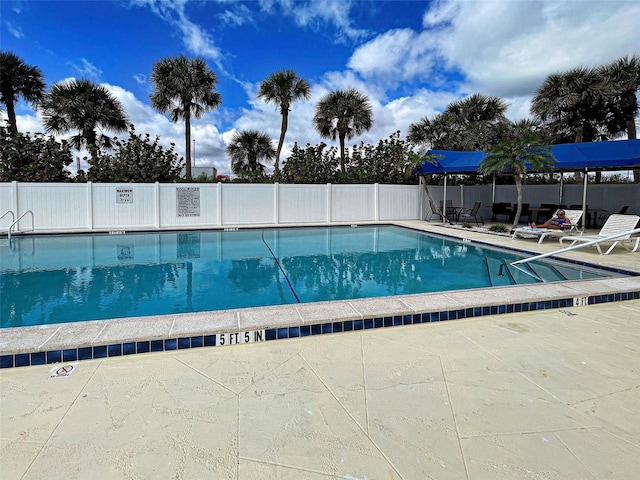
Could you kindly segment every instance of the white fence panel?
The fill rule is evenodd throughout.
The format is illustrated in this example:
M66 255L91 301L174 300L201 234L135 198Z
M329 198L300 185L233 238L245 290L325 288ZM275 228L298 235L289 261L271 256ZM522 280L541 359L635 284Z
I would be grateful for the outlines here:
M155 184L94 184L92 186L93 212L92 210L93 227L99 229L121 229L151 227L155 227Z
M338 222L345 221L371 221L375 220L376 209L375 198L375 191L376 185L333 185L331 195L331 216L330 220Z
M13 184L9 183L2 183L0 186L0 216L4 214L8 211L13 211L14 215L16 213L13 200ZM11 217L11 215L7 215L0 219L0 232L8 229L13 221L14 217Z
M320 222L328 221L327 206L329 191L332 186L322 185L312 185L280 184L278 187L279 198L278 199L278 209L279 223L291 223Z
M159 219L160 227L187 226L214 226L222 224L219 213L219 201L218 194L222 184L160 184L160 210ZM182 204L190 198L195 202L190 206Z
M271 224L275 223L275 185L253 184L234 184L232 185L225 185L222 189L222 203L221 207L223 224L227 225L266 224Z
M16 218L25 212L31 210L34 215L34 224L35 230L57 229L82 229L87 228L87 188L85 184L54 183L20 183L18 191L18 202L16 214ZM31 219L26 217L19 224L20 229L29 229L31 225Z
M379 209L379 220L398 220L402 219L407 220L419 218L419 203L420 193L419 186L387 185L379 185L379 197L378 201Z

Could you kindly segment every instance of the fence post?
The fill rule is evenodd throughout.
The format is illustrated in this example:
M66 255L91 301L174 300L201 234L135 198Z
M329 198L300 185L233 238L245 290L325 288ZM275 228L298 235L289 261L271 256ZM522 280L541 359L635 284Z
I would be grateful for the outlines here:
M275 182L274 185L274 222L277 226L279 223L279 182Z
M17 181L12 181L11 184L11 190L12 204L11 209L15 214L17 219L19 216L19 210L18 212L19 204L19 193L18 188L19 186Z
M380 220L379 215L379 184L375 182L374 187L374 218L375 222Z
M327 183L327 201L326 206L327 210L326 215L326 219L327 223L331 223L331 219L332 197L332 185L331 183Z
M93 203L92 182L87 180L87 188L86 192L87 200L87 222L89 230L93 230L94 225L93 222Z
M155 196L155 225L158 230L161 225L161 209L160 186L159 182L155 182L154 190Z
M217 191L217 198L218 210L217 214L218 218L218 225L221 226L223 225L222 210L223 212L222 205L222 193L223 183L225 183L221 181L216 185L218 186Z

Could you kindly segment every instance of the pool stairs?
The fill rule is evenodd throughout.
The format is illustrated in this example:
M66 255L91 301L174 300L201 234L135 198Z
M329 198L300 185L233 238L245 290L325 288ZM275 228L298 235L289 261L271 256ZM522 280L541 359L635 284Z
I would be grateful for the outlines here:
M494 258L489 258L485 257L487 268L487 273L491 286L503 286L551 282L573 280L583 280L587 278L596 278L600 276L595 273L587 273L576 270L560 265L555 265L539 262L532 265L528 263L522 266L510 264L503 260L501 261Z

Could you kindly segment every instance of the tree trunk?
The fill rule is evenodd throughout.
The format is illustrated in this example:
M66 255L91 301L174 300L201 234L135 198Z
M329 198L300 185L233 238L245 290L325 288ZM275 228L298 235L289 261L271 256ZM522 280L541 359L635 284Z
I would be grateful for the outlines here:
M517 206L514 218L512 227L517 228L520 215L522 211L522 200L523 196L522 191L522 180L520 175L514 175L514 179L516 184L517 190Z
M423 188L427 196L431 203L435 204L435 202L431 195L431 194L428 188L428 183L431 179L432 178L432 174L427 174L429 175L423 175Z
M274 175L279 174L279 160L284 141L286 133L288 126L288 112L283 112L282 114L281 131L278 144L274 168Z
M17 135L18 132L17 127L17 122L16 118L15 107L12 101L8 99L6 106L8 118L8 129L9 133L13 136Z
M341 172L345 174L345 158L344 160L345 152L345 134L341 132L340 132L339 136L340 148L340 164Z
M579 143L583 142L584 128L582 124L578 124L576 125L575 126L575 143ZM582 172L580 171L575 171L574 174L575 179L577 183L581 183L582 181Z
M626 122L628 139L637 139L637 132L634 118L629 118ZM634 179L634 183L640 183L640 169L634 169L633 172Z
M188 115L185 119L185 154L186 158L185 158L186 180L192 180L191 163L191 141L190 122L190 118Z

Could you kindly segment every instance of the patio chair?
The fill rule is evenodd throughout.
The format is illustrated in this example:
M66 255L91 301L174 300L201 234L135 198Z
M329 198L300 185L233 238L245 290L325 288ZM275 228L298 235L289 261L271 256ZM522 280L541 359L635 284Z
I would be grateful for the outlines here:
M552 203L541 203L539 208L537 209L536 222L541 222L540 217L542 217L546 220L551 219L557 210L557 209L562 207ZM577 210L573 209L569 208L572 210Z
M457 217L458 222L463 222L468 219L473 219L479 227L480 223L484 224L484 221L479 211L481 205L481 201L476 201L474 205L471 209L465 208L461 209L458 214L458 219Z
M538 238L538 243L542 243L545 238L554 237L562 237L568 235L579 233L579 224L583 211L581 210L572 210L564 209L565 213L565 218L569 220L564 229L533 228L528 226L518 228L513 231L512 238L520 237L525 238ZM552 217L553 218L557 217L555 212Z
M519 219L518 217L518 222L520 222L520 218L524 217L526 217L526 221L527 225L531 223L532 221L532 212L530 208L530 203L522 203L521 206L521 210L520 217ZM515 214L517 210L517 203L514 203L512 208L514 213L514 220L515 218Z
M586 242L601 240L603 242L612 243L604 255L609 254L617 244L623 245L629 252L636 252L640 245L640 237L631 237L631 233L639 222L640 216L634 215L628 215L612 214L607 220L600 231L598 235L566 236L559 239L561 245L565 240L571 242L570 247L579 242L587 243ZM595 244L599 254L603 254L601 247L600 242ZM606 240L607 238L620 233L623 236L610 240Z
M507 202L501 202L497 203L492 203L492 217L491 221L494 222L497 220L497 217L502 215L506 217L504 221L512 221L512 219L514 212L512 208L511 203Z
M597 224L604 223L607 217L607 215L605 211L603 211L603 212L599 214L597 219L596 222ZM625 214L629 208L629 205L624 205L618 213L619 214Z
M428 220L425 216L425 221L429 221L430 222L433 217L436 216L440 217L443 221L446 221L453 225L453 221L446 214L441 208L436 207L435 203L429 197L429 205L431 210Z

